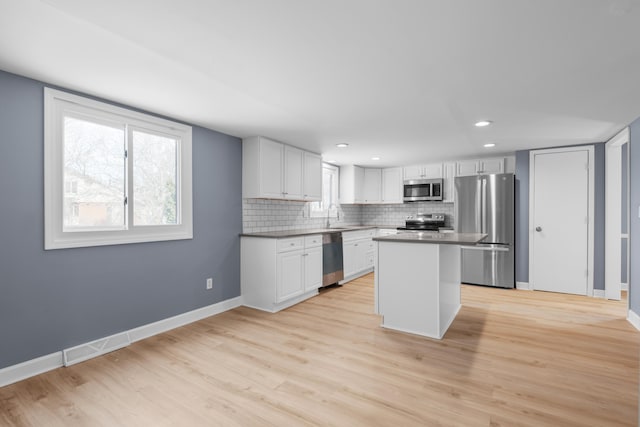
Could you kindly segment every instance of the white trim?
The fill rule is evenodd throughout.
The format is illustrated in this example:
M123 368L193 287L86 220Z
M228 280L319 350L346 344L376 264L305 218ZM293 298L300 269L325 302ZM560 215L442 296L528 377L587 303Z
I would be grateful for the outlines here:
M622 262L621 242L622 214L622 196L621 192L622 186L621 168L622 158L622 146L629 141L629 128L627 127L609 140L605 146L605 253L605 282L606 298L617 300L621 299L621 289L620 282Z
M49 371L63 366L63 355L61 351L53 353L14 365L0 369L0 388L8 385Z
M516 289L525 290L532 290L532 289L529 283L527 282L516 282Z
M594 289L593 292L593 297L596 298L600 298L604 299L606 297L606 293L605 290L599 289Z
M533 264L535 226L533 221L535 209L534 203L535 197L535 155L542 154L558 153L576 151L587 151L588 155L588 183L589 187L588 202L588 224L587 283L586 295L592 295L594 287L594 222L595 208L594 204L595 194L595 152L594 145L584 145L582 146L577 146L547 149L535 150L530 150L529 179L529 282L531 290L535 290L534 263Z
M638 330L640 330L640 316L630 309L628 312L627 320Z
M626 283L622 282L621 285L621 290L624 291L628 291L628 283Z
M161 333L207 318L238 307L242 305L242 298L240 296L201 308L184 313L165 319L136 328L129 330L130 337L132 342L136 342Z
M240 296L197 309L126 331L121 333L128 333L132 343L203 319L238 307L242 305L242 298ZM0 388L5 386L58 368L63 367L63 351L53 353L0 369Z
M44 177L45 233L44 249L53 249L188 239L193 238L192 188L192 128L186 125L57 90L44 87ZM177 164L178 189L177 193L178 201L177 213L179 217L178 224L136 227L132 225L132 218L129 211L129 226L124 225L117 230L99 231L94 230L66 232L63 229L63 183L64 171L62 118L73 113L89 117L91 121L117 123L130 136L132 128L154 134L166 135L176 139L179 146ZM130 138L126 138L129 154L128 169L130 171L133 153ZM134 194L129 190L125 195L130 199L129 207L133 206Z

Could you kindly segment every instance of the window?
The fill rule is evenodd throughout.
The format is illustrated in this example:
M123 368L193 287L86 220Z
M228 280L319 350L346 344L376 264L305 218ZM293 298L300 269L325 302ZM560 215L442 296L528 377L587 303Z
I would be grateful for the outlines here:
M318 202L313 202L311 205L311 217L337 217L339 205L338 195L339 171L337 167L329 164L323 164L322 175L322 201Z
M45 249L93 246L192 238L191 139L191 127L52 89L45 88Z

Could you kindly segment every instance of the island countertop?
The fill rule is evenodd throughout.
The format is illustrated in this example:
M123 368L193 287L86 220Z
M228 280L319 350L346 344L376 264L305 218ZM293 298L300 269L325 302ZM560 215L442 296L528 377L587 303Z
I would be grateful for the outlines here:
M474 245L482 241L488 235L479 233L449 233L427 232L407 232L393 235L374 237L373 240L383 242L400 242L419 243L442 244L465 245Z

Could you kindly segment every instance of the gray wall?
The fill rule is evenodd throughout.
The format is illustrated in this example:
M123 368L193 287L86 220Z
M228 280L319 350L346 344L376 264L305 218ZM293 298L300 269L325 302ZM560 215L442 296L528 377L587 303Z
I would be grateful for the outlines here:
M629 190L630 194L629 203L629 278L629 301L630 309L637 314L640 314L640 263L637 262L640 258L640 220L639 216L640 202L640 117L630 125L629 164Z
M43 251L43 83L0 71L0 259L0 368L12 365L89 341L205 306L240 295L240 254L239 235L242 225L241 172L241 144L239 139L199 127L193 127L193 170L194 238L190 240ZM206 277L214 277L214 290L205 291Z
M529 241L529 160L530 150L516 151L516 282L529 282L529 273L528 269L529 257L528 249ZM594 289L604 289L604 236L605 220L604 216L605 204L605 154L604 143L590 144L594 145L595 169L594 173L595 185L594 245Z

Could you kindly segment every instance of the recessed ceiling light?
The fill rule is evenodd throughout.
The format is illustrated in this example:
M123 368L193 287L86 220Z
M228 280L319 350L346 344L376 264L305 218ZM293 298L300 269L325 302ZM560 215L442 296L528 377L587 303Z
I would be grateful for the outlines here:
M346 143L338 143L340 144L336 144L336 147L340 148L344 148L348 147L348 144Z
M372 160L377 161L381 159L379 158L381 157L375 156L371 158Z
M477 127L484 127L489 125L492 124L492 121L486 120L482 120L475 123L476 128Z
M485 146L483 147L488 148L495 147L495 143L487 143L483 145Z

